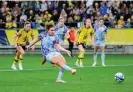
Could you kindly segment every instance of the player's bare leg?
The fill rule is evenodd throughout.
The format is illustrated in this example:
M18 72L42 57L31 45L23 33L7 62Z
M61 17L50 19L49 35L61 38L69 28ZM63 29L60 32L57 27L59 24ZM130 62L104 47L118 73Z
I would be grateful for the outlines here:
M57 64L61 69L61 71L59 71L59 74L62 72L61 77L62 77L64 72L63 71L66 70L71 71L72 74L75 74L76 73L76 69L74 69L70 67L67 65L66 64L64 57L61 55L54 57L51 59L51 62ZM58 81L58 78L56 82L62 82L63 84L63 81ZM58 76L59 76L60 75L58 75Z

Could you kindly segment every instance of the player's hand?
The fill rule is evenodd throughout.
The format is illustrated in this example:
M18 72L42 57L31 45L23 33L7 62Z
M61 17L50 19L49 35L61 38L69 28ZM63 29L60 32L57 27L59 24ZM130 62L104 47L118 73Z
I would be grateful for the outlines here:
M33 46L32 45L31 50L34 51L35 47Z
M67 55L71 57L71 52L68 50L66 50L66 53L69 54Z

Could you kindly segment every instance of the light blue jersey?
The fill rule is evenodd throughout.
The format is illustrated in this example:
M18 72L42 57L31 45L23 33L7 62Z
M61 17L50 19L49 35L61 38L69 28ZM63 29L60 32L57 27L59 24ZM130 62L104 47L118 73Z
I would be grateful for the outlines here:
M63 44L65 35L67 32L68 29L64 24L63 27L59 28L58 25L59 24L56 24L55 29L55 35L58 39L59 40L59 44Z
M45 57L47 61L50 61L50 58L54 56L54 53L59 53L55 55L59 55L60 54L56 48L54 46L55 44L59 44L59 43L58 39L54 36L51 36L46 33L48 32L41 32L38 37L39 40L41 40L41 48L44 59ZM49 55L50 55L50 56L49 57Z
M105 33L107 32L107 28L104 24L103 26L99 27L101 26L95 26L94 29L95 33L94 42L96 46L105 46Z

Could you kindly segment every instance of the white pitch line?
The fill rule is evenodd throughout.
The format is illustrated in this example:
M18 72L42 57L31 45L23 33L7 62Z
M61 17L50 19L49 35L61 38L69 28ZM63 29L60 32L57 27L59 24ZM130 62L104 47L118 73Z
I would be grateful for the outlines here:
M54 68L37 68L35 69L30 69L18 70L14 70L8 69L4 70L0 70L0 72L6 72L19 71L32 71L41 70L45 70L56 69ZM124 65L108 65L104 67L104 66L97 66L93 67L93 68L95 68L99 67L97 68L101 67L100 68L113 67L124 67L133 66L133 64L128 64ZM80 69L88 67L90 68L91 67L92 69L92 67L93 66L85 66ZM81 68L79 67L72 67L75 68Z

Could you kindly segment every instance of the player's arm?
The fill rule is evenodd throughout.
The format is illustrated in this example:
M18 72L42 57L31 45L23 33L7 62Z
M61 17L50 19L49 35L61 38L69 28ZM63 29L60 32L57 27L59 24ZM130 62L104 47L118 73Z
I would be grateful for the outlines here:
M17 32L13 38L13 42L15 47L17 47L17 43L16 42L17 38L21 35L21 31L19 32Z
M31 36L33 42L34 39L34 35L32 31ZM32 49L33 51L35 47L35 46L33 44Z
M55 44L55 48L61 51L62 51L66 52L71 58L71 52L62 47L60 44Z
M107 40L109 39L108 33L106 31L105 35Z
M34 35L32 31L31 36L32 40L34 40Z
M41 40L37 38L32 41L31 42L29 46L27 46L27 49L29 49L33 46L39 41Z
M105 29L105 36L108 41L109 38L107 30L107 26Z
M83 42L83 37L84 35L80 32L82 32L81 28L78 32L77 42L80 43L81 43L82 40Z
M94 33L93 28L90 34L90 40L89 40L92 45L94 44Z
M74 36L75 34L74 45L76 45L77 36L77 32L75 32Z

